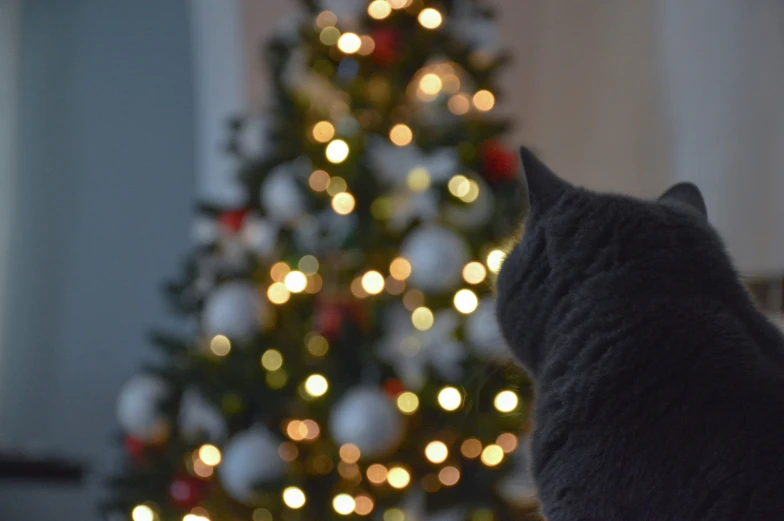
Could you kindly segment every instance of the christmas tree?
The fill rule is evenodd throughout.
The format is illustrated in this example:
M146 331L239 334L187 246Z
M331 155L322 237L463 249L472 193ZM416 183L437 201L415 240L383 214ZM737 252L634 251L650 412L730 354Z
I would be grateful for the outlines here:
M103 509L108 519L143 521L296 521L367 517L389 521L496 521L534 519L536 508L523 450L531 391L523 372L511 362L495 323L491 284L504 256L501 248L524 211L516 157L499 141L509 124L493 115L499 72L507 59L496 43L491 11L476 0L393 0L304 2L297 18L264 47L272 84L264 117L237 117L232 121L226 151L239 157L246 202L232 209L201 204L194 226L195 245L180 276L165 288L174 309L188 319L186 332L153 334L160 356L124 385L117 403L124 450L122 467L109 481Z

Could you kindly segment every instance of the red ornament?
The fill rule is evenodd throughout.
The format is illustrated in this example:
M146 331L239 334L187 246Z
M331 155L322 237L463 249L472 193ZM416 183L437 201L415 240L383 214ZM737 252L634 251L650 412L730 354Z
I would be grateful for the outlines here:
M143 442L136 438L131 436L127 436L124 440L123 444L126 452L134 463L138 463L142 458L144 454L145 450L145 446Z
M480 155L483 175L489 182L497 182L510 181L516 177L518 173L518 163L516 155L503 146L495 142L487 141L480 146Z
M174 479L169 488L169 496L172 502L182 509L189 510L199 505L202 499L203 493L203 483L197 479L187 476L183 476Z
M350 320L355 326L364 329L367 325L367 315L364 309L356 302L350 299L327 299L318 304L316 314L316 326L319 332L329 340L334 340L339 336L345 324L346 320Z
M384 27L375 30L372 34L375 46L371 56L374 63L382 67L387 67L393 65L397 60L399 55L400 41L400 36L398 31L394 28Z
M396 399L399 395L403 393L405 389L401 381L394 378L390 378L384 382L383 387L384 392L388 397L392 399Z
M235 233L240 230L248 213L248 209L239 209L236 210L225 212L220 215L218 221L223 227Z

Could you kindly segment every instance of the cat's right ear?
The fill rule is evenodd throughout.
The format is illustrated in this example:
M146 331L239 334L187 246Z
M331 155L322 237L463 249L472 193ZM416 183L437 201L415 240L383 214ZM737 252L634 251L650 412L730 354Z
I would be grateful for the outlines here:
M674 185L665 192L658 200L665 203L673 203L689 207L694 210L707 219L707 208L701 192L697 186L688 182L682 182Z
M552 205L565 193L573 188L570 184L560 178L538 159L538 158L532 151L525 147L520 147L520 153L529 205L530 209L546 209Z

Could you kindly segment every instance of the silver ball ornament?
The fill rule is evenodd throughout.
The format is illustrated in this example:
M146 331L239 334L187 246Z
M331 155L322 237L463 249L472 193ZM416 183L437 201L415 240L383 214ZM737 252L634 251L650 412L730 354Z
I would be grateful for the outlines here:
M362 457L375 457L386 453L394 449L400 441L403 433L403 418L390 399L379 390L372 387L358 387L347 392L334 408L330 417L330 430L335 441L341 444L352 444L358 447Z

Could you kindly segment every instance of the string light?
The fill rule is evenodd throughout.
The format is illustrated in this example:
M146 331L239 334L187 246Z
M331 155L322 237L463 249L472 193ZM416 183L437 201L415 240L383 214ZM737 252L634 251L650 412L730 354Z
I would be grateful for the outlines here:
M326 121L320 121L314 125L312 132L314 139L320 143L325 143L330 141L334 137L335 133L335 128L330 122Z
M481 460L485 465L490 467L499 465L502 461L504 456L504 451L499 445L491 444L484 448L481 454Z
M137 505L132 511L132 517L133 521L154 521L155 515L151 508L145 505Z
M328 381L323 375L317 374L313 374L308 377L305 382L305 389L308 394L313 397L319 397L324 395L327 391L329 387Z
M368 467L366 474L369 481L373 484L378 485L382 484L386 481L387 477L388 471L386 467L380 464L373 464Z
M290 296L290 292L287 288L285 284L281 282L275 282L268 288L267 293L268 299L274 304L280 305L285 303L289 300Z
M326 338L321 335L315 334L316 335L309 336L306 342L306 347L309 353L313 356L318 357L322 357L326 355L329 348L329 344Z
M209 444L204 444L206 445L202 445L198 451L198 455L199 459L207 465L214 467L220 464L222 458L219 449L213 445Z
M465 265L462 274L465 281L470 284L478 284L485 280L487 273L484 265L479 262L473 261Z
M499 273L501 269L503 263L507 255L502 251L497 249L492 251L488 254L486 263L490 271L495 274Z
M317 192L322 192L326 190L330 180L330 176L326 171L322 170L314 170L309 177L309 185L311 189Z
M497 410L504 413L508 413L517 408L519 400L517 394L510 390L506 390L497 394L494 400L494 405Z
M333 498L332 504L333 508L338 514L346 516L350 514L354 511L356 504L354 498L347 494L343 493L344 494L339 494Z
M428 460L433 463L438 464L443 462L447 459L448 455L448 448L443 442L439 441L433 441L428 444L425 449L425 455Z
M474 459L480 456L482 449L482 445L479 439L471 438L464 441L461 445L461 452L466 458L470 459Z
M344 140L337 139L330 142L326 149L326 156L329 161L336 164L342 163L348 157L349 151L349 146Z
M421 306L414 310L412 314L412 322L415 328L421 331L427 331L433 326L434 320L434 316L431 310L427 307Z
M367 35L363 35L360 39L361 39L361 45L359 51L358 49L358 54L365 56L371 55L375 49L375 42L372 37Z
M268 372L265 378L267 384L270 388L275 389L280 389L284 387L288 381L288 375L285 370L281 369L280 370Z
M470 183L468 178L463 175L458 174L452 177L449 181L447 185L449 192L454 196L458 198L462 198L469 192L470 188Z
M459 78L456 74L452 73L447 73L442 77L443 87L444 92L451 94L456 93L460 89L461 83Z
M204 463L200 458L196 457L193 462L193 470L194 474L199 477L205 479L209 478L214 472L214 468L211 466Z
M358 462L361 456L360 449L356 445L348 443L341 446L339 450L339 455L342 461L346 463L353 464Z
M449 111L453 114L457 116L461 116L467 114L470 109L470 104L468 96L464 94L455 94L448 99L447 106Z
M253 511L252 517L252 521L273 521L273 517L271 512L267 509L263 508L258 508Z
M471 203L475 201L478 197L480 192L478 184L473 180L468 180L468 189L466 193L460 198L463 202L467 203Z
M496 444L500 446L507 455L512 452L518 447L518 438L513 434L508 432L500 434L496 440Z
M304 426L305 434L305 439L312 441L316 439L320 433L320 429L318 425L315 421L310 419L306 419L300 424Z
M337 41L338 49L347 54L353 54L357 52L360 48L362 44L360 37L354 33L343 33Z
M418 409L419 405L419 399L415 393L407 391L400 394L397 399L396 402L398 409L403 413L409 415L414 413Z
M299 271L292 271L285 276L284 282L286 289L292 293L300 293L304 290L307 285L307 278L303 272Z
M493 521L495 516L492 510L488 509L479 509L473 512L471 517L471 521Z
M413 134L411 129L407 125L400 123L392 127L389 134L390 139L392 142L394 144L401 147L405 146L411 143L413 138Z
M443 83L441 79L437 74L433 73L427 73L420 79L419 88L423 93L430 96L434 96L441 92L443 87Z
M337 16L334 12L328 11L323 11L316 17L316 28L323 29L327 27L336 25L338 20Z
M391 262L389 271L391 276L396 279L403 281L407 279L411 274L412 269L410 262L406 259L402 257L397 257Z
M485 112L492 110L495 104L495 97L490 91L486 90L480 90L474 94L473 99L474 106L479 110Z
M286 488L283 492L282 497L284 502L289 508L294 509L300 509L305 505L306 501L306 497L303 491L297 487L292 486Z
M391 6L384 0L373 0L368 7L368 13L370 17L377 20L381 20L387 17L391 14L392 10Z
M387 480L390 485L391 486L396 489L402 489L406 487L410 483L411 477L408 471L401 467L394 467L389 470L387 476Z
M346 191L348 187L346 181L342 177L336 176L331 178L326 189L327 193L332 196L333 196Z
M403 303L405 308L410 311L415 311L416 309L424 304L425 300L424 294L421 291L413 289L406 292L403 297Z
M390 508L384 512L383 517L383 521L405 521L405 513L401 509L397 508Z
M459 481L460 477L460 471L455 467L451 466L447 466L442 469L439 473L439 481L446 486L453 486Z
M393 9L402 9L407 7L411 4L412 0L386 0Z
M278 454L281 459L287 462L293 462L298 457L299 451L296 445L290 442L282 442L278 448Z
M439 27L442 23L443 19L441 13L437 10L433 8L426 8L419 13L418 20L420 24L427 29L435 29Z
M478 297L474 292L468 289L460 289L455 295L453 301L455 307L460 313L467 314L473 313L478 308Z
M318 293L321 289L323 285L323 280L321 276L317 274L314 274L308 277L308 284L305 290L308 294L314 294Z
M340 36L340 32L335 26L325 27L325 28L321 30L319 38L322 43L326 45L331 45L335 44L338 40Z
M361 473L357 464L349 464L342 461L338 463L338 472L344 479L357 482L361 481Z
M356 203L355 199L349 192L342 192L335 195L332 199L332 207L335 212L340 215L348 215L354 210Z
M394 278L391 276L387 277L385 286L388 293L392 295L398 295L402 294L405 290L406 286L405 282Z
M350 285L350 291L355 297L359 299L363 299L369 296L363 287L362 282L362 277L360 276L353 279Z
M312 255L304 255L298 263L298 266L301 271L307 275L313 275L318 271L319 267L319 263L316 257Z
M211 521L208 517L195 514L191 513L188 514L187 514L183 517L183 521Z
M305 439L307 435L307 426L303 425L305 424L299 420L291 420L286 427L286 433L292 440L297 441L301 441Z
M275 371L281 368L283 364L283 356L278 350L274 349L269 349L264 352L261 358L261 364L263 368L269 371Z
M210 342L210 348L211 352L217 356L224 356L228 355L231 349L231 343L229 339L225 336L221 334L214 336Z
M354 510L357 515L364 516L369 515L372 511L374 507L374 503L370 497L365 495L360 495L355 498L355 506Z
M438 393L438 401L440 406L447 411L455 411L461 406L462 400L462 396L459 390L451 386L446 386Z
M385 284L384 277L377 271L369 271L362 276L362 287L369 295L376 295L382 292Z
M271 267L270 272L271 277L273 281L278 282L283 282L286 276L292 269L284 262L277 262Z
M409 171L407 179L407 184L410 189L415 192L421 192L427 190L431 184L431 176L427 169L423 167L415 167Z

